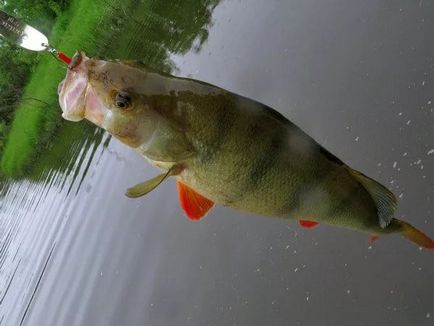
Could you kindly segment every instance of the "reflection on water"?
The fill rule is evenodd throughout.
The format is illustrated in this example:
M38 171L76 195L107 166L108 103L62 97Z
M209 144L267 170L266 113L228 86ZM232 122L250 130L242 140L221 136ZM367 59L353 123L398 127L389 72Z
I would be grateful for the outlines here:
M74 199L80 191L88 193L91 186L81 189L85 178L92 179L88 172L92 164L96 165L110 142L109 136L89 125L76 126L65 122L46 148L41 148L42 153L28 169L23 181L2 180L0 219L1 226L0 277L0 324L20 323L24 322L43 278L64 226L73 213L77 214L77 205L82 207L99 206L83 202L77 203ZM220 0L188 1L172 1L171 6L159 1L118 1L108 0L100 9L102 19L95 34L89 35L93 40L84 50L93 55L111 58L140 59L157 68L170 71L173 65L168 58L170 53L183 53L194 47L197 52L208 37L207 27L211 22L211 13Z
M371 247L364 235L323 226L307 232L287 222L246 216L218 206L202 223L190 223L182 215L177 203L174 182L169 182L144 198L135 201L123 197L126 188L157 173L134 153L86 123L73 124L65 123L21 181L2 181L0 195L0 325L316 325L320 323L328 325L432 325L434 268L431 253L418 250L399 237L384 238ZM101 9L100 37L84 48L87 53L110 58L139 58L158 69L175 71L214 83L269 104L291 118L343 159L385 183L398 194L403 193L399 214L433 235L433 155L427 155L433 147L432 75L434 50L426 40L433 28L434 7L424 2L412 4L404 1L367 4L356 1L259 1L172 1L169 7L165 1L111 1Z
M55 247L64 225L70 215L73 208L70 198L79 188L93 159L98 158L104 152L104 146L100 146L100 135L95 135L99 138L95 141L94 137L77 142L71 142L71 154L78 150L78 155L74 155L72 160L64 160L63 170L69 174L59 173L53 170L47 170L39 181L27 181L4 183L1 193L2 204L0 208L1 236L0 268L1 274L1 305L2 317L12 321L24 317L39 285L48 262ZM105 135L102 140L108 140L109 136Z

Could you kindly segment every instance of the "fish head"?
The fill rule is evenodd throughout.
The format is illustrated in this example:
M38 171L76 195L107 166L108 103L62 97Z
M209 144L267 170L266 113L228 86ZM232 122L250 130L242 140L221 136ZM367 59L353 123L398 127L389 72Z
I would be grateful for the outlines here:
M59 105L63 111L62 116L65 120L76 121L86 119L104 129L117 138L128 145L135 148L148 141L155 132L157 115L143 100L143 95L137 85L141 85L146 80L146 72L121 63L122 62L90 59L82 52L77 52L72 59L65 79L58 85Z

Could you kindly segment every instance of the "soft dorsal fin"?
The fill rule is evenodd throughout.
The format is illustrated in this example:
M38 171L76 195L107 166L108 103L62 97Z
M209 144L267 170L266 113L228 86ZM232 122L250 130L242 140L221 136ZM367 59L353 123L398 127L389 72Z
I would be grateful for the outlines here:
M307 228L312 228L318 225L320 223L313 221L303 220L299 220L299 223L302 227Z
M199 220L206 215L209 210L214 206L214 202L208 199L201 195L191 188L182 183L178 181L177 184L179 196L180 204L182 208L188 217L193 220Z
M390 223L393 217L397 204L396 198L392 192L382 185L376 181L357 171L353 170L349 168L350 173L357 179L368 192L371 196L376 206L380 225L383 228L387 227Z

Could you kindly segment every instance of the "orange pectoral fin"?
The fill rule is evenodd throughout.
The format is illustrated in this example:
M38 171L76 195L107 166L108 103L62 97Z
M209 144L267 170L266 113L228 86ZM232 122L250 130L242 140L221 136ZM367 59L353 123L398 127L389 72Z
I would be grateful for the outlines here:
M307 228L312 228L318 225L320 223L313 221L303 220L299 220L299 223L302 227Z
M177 185L179 196L180 204L189 219L194 220L199 220L206 215L209 210L214 206L214 202L204 197L195 191L193 189L178 181Z

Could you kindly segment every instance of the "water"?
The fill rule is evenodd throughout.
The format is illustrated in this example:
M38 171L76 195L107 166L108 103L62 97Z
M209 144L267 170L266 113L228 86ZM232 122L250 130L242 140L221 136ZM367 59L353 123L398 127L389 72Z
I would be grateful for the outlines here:
M58 164L44 164L24 180L4 182L1 189L0 226L0 325L349 325L432 325L434 309L434 266L431 252L423 251L398 236L383 237L371 245L366 235L322 225L312 230L301 229L297 223L246 215L218 206L200 223L192 223L184 217L178 204L174 181L167 182L144 198L134 200L124 197L125 189L158 173L133 151L84 123L64 127L78 129L67 134L76 137L61 153ZM113 43L100 45L93 51L108 57L132 57L136 54L164 69L174 69L176 74L204 80L270 105L288 117L348 164L384 183L400 197L399 216L434 236L434 211L433 200L434 156L429 154L434 147L433 65L434 51L431 40L434 8L430 2L385 1L255 1L210 2L211 25L198 23L190 34L188 27L204 17L176 15L180 8L169 8L158 17L147 14L145 1L125 6L116 15L118 32L112 30ZM154 18L168 24L183 24L184 35L199 35L197 31L206 30L208 36L200 47L198 40L182 42L170 33L156 52L145 52L139 40L143 27L152 23ZM63 148L54 137L51 148ZM135 23L121 23L127 18L135 18ZM159 43L157 30L152 41Z

